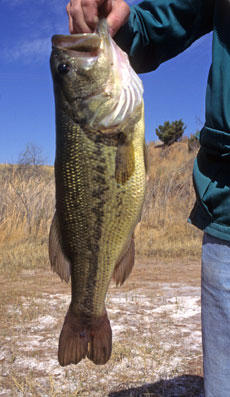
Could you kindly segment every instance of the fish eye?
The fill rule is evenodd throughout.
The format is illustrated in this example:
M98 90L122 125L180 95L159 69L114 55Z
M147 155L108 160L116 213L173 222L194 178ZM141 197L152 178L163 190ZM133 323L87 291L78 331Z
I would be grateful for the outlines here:
M68 73L71 67L69 63L64 63L66 62L59 64L57 69L60 74L64 75Z

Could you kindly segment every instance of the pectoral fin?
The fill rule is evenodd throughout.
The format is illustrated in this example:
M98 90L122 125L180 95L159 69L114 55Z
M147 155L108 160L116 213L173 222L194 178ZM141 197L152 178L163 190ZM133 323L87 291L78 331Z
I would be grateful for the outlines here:
M127 142L125 137L121 132L121 134L117 148L117 150L115 162L115 176L117 183L122 184L122 185L126 183L132 175L134 173L135 167L135 156L134 149L132 141L131 142Z
M113 278L116 282L116 286L121 285L123 284L130 274L134 265L135 253L135 247L134 238L132 237L124 254L118 262L115 267L113 274Z
M71 266L70 262L63 252L60 241L61 241L61 239L58 225L58 221L56 213L55 212L52 222L50 230L49 241L49 256L52 270L58 274L62 280L64 280L68 283L70 277L71 271L70 272Z

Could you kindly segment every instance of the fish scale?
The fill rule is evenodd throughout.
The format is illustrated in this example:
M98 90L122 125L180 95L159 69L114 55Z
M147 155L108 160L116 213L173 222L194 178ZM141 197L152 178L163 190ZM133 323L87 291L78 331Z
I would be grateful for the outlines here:
M146 174L144 154L144 114L141 83L130 67L127 57L120 52L119 57L125 66L125 78L120 76L116 58L117 49L109 36L105 22L101 22L98 29L99 41L95 38L95 34L66 36L53 36L53 51L51 55L51 68L53 76L56 110L56 149L55 170L56 192L56 212L51 226L49 251L52 268L67 282L71 273L71 288L72 294L70 306L65 319L59 342L59 361L61 365L76 363L86 356L96 364L103 364L110 358L112 335L105 307L106 294L112 277L121 285L128 276L134 263L134 244L133 235L135 227L140 219L144 199ZM102 81L101 94L98 86L98 75ZM99 42L97 57L94 45ZM90 46L93 41L94 51L92 56ZM81 48L76 44L80 38ZM68 40L72 43L69 51ZM130 84L125 84L129 76ZM83 45L87 37L87 44ZM87 62L87 55L91 60ZM122 106L121 99L125 101Z
M80 153L76 146L75 154L71 157L72 146L67 144L63 149L64 153L61 159L56 158L56 200L57 214L63 225L63 233L62 240L66 251L73 265L72 282L76 287L73 291L73 308L78 312L80 307L89 308L89 314L96 317L102 315L104 311L104 302L108 284L112 276L112 272L124 244L130 236L128 232L131 228L130 223L136 223L137 219L133 219L133 215L136 211L135 204L138 198L136 188L139 184L138 177L142 179L142 185L144 181L144 175L141 176L140 168L136 167L137 172L133 176L129 183L129 189L115 182L115 161L111 163L111 158L115 158L116 146L106 147L107 151L102 157L103 144L90 140L79 127L73 126L71 130L71 136L76 135L75 140L82 149ZM97 165L101 166L101 157L105 160L106 175L97 170ZM87 160L82 168L82 152ZM101 268L99 274L96 266L100 263ZM69 132L69 122L64 130ZM60 136L64 132L61 124ZM100 247L100 239L104 241ZM58 166L59 160L63 162ZM64 183L59 183L60 178ZM91 294L86 293L91 289ZM97 185L99 179L101 185ZM79 259L81 267L79 271ZM98 276L98 282L94 279ZM102 233L102 222L103 224L103 236ZM105 187L103 192L103 182ZM127 222L129 218L131 222Z

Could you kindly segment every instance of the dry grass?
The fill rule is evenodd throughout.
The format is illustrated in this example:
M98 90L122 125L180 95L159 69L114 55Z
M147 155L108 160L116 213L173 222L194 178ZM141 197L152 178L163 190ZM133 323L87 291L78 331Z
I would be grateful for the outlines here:
M139 257L132 275L122 288L110 287L107 302L107 306L113 330L113 352L110 361L104 366L95 366L86 359L78 365L61 368L57 361L57 351L58 337L70 298L70 287L59 281L58 276L51 274L47 250L48 232L54 209L54 185L52 168L37 166L22 167L5 165L0 167L0 298L0 396L33 397L76 397L188 397L203 396L202 385L202 368L200 322L200 298L199 294L200 272L199 262L194 259L200 251L200 233L186 224L186 219L194 200L191 181L191 172L194 154L187 154L187 144L179 143L168 149L157 149L150 145L150 171L145 205L142 220L136 233L136 244Z
M54 191L53 168L49 167L35 166L22 166L4 165L0 169L0 243L11 241L21 241L28 238L32 240L43 237L47 237L49 227L52 214L54 210Z
M149 144L149 154L150 162L149 177L144 208L141 223L138 227L136 243L137 251L139 254L151 257L153 256L168 257L198 257L200 254L201 236L201 232L187 223L187 219L193 206L195 198L192 181L192 172L195 152L188 152L187 142L181 142L165 148L159 147L155 147L154 144Z
M170 148L155 148L153 143L149 145L150 162L149 177L144 208L141 222L138 226L136 232L136 247L138 255L165 257L197 257L200 253L200 247L201 233L186 222L194 202L194 194L192 184L192 170L195 152L188 152L187 142L175 143ZM20 242L29 241L33 244L43 244L47 239L50 224L54 210L54 190L53 171L52 167L32 166L14 166L6 165L0 167L0 244L14 246Z

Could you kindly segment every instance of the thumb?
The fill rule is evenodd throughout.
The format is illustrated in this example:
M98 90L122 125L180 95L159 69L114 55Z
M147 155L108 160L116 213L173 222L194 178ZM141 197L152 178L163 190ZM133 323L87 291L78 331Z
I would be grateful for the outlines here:
M130 12L130 8L127 3L126 4L124 0L115 0L113 4L112 10L108 16L107 18L107 22L109 27L110 33L112 37L116 34L123 24L126 23L129 17Z

